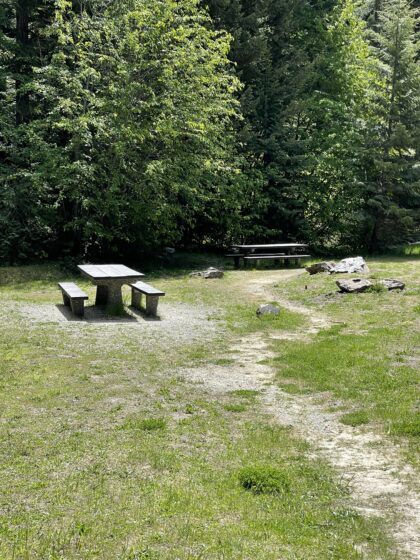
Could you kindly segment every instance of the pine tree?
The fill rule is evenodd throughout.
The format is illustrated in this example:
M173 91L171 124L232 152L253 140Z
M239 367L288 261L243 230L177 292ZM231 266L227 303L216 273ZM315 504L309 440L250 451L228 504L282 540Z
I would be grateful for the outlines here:
M375 250L409 239L419 233L420 217L420 167L418 163L418 157L420 145L420 75L418 63L418 49L415 38L417 19L417 13L408 0L383 0L371 35L374 51L379 63L378 74L379 78L375 86L376 100L375 115L370 133L370 145L366 150L371 158L366 164L368 193L367 204L367 237L369 249Z

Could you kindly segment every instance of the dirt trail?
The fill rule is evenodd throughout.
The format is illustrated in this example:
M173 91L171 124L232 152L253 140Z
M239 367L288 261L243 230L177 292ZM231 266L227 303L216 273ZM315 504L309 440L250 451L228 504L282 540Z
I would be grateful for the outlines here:
M213 392L222 393L241 388L262 391L261 401L264 407L280 424L292 426L298 435L308 440L312 445L314 458L319 457L327 460L339 473L342 480L347 482L355 507L365 515L377 515L387 519L390 534L397 544L401 558L420 559L420 499L414 488L417 480L416 474L410 466L404 465L400 450L389 441L365 427L359 428L343 425L339 420L340 412L328 412L325 407L340 404L328 394L290 395L274 384L275 369L262 362L274 356L269 347L270 340L254 334L239 341L231 348L236 362L228 367L210 366L203 370L199 368L182 372L190 380L202 383ZM296 275L296 271L279 271L260 280L254 280L248 285L251 292L260 294L266 301L278 301L280 305L303 314L310 319L311 328L293 333L284 333L280 337L303 342L316 332L330 326L330 321L324 316L312 310L276 297L271 292L271 285Z

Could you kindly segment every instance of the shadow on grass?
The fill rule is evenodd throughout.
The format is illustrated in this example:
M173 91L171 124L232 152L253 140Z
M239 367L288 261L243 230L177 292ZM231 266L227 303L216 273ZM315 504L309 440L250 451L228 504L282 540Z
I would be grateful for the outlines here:
M84 317L79 317L73 314L70 307L60 304L56 304L55 307L68 322L76 322L113 324L131 324L144 322L152 322L161 321L160 316L149 316L144 312L129 306L130 313L124 310L123 314L115 315L107 313L106 307L96 306L86 306Z

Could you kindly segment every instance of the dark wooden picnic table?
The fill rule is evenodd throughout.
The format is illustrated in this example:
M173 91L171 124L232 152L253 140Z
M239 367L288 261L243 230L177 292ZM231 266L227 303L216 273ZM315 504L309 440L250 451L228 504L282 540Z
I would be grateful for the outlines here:
M239 259L243 257L244 263L252 260L257 262L264 259L283 260L287 262L294 259L298 261L305 257L309 257L309 255L304 255L300 253L301 250L309 248L307 244L297 243L274 243L269 244L236 244L231 246L232 254L226 255L234 258L235 267L239 267Z
M238 244L232 245L232 249L234 249L245 254L254 253L256 250L261 251L271 251L273 254L283 252L287 254L293 249L304 249L308 248L308 244L294 243L278 243L274 244L254 244L246 245Z
M78 268L84 276L90 279L97 287L95 305L122 305L122 286L140 280L144 274L120 264L101 264L99 265L87 264L85 265L78 265Z

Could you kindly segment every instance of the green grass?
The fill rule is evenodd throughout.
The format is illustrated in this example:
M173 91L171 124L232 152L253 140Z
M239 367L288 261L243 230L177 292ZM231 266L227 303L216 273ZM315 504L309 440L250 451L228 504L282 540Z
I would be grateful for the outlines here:
M261 278L264 272L228 272L224 280L210 283L189 277L182 267L155 272L152 282L166 291L165 305L204 309L215 332L195 341L162 336L151 322L138 331L131 323L54 322L46 319L34 320L20 313L24 308L51 309L61 301L56 282L74 278L93 299L95 289L83 279L53 265L0 268L0 384L2 412L0 427L0 558L6 560L93 560L176 559L237 560L256 557L260 560L371 559L395 559L381 520L361 516L352 507L348 491L328 464L311 458L309 444L295 437L290 429L274 425L260 404L260 392L242 389L223 394L209 392L204 384L185 381L181 369L218 363L227 369L232 366L232 358L224 356L237 335L307 328L307 318L283 309L278 317L261 320L254 315L262 296L249 294L243 287L251 278ZM334 387L346 399L373 403L372 417L380 416L396 395L392 383L396 383L381 364L366 358L371 349L379 350L369 336L352 334L342 326L320 335L309 345L280 341L277 348L279 374L305 379L305 386ZM411 413L415 388L409 363L411 338L391 356L406 396L401 401L403 437L413 437L416 428ZM386 345L392 339L390 320L395 314L394 308L380 320L373 314L363 314L363 323L371 321ZM415 304L408 294L400 336L410 323ZM384 396L372 381L377 374L391 386ZM296 299L301 300L299 281L286 284ZM338 368L331 363L334 355L343 362L343 373L337 376Z
M413 464L418 464L420 447L418 435L419 415L418 404L420 331L416 309L420 294L419 270L420 262L418 258L396 258L369 259L371 275L378 279L385 278L402 279L407 285L403 292L383 291L371 293L340 295L327 298L323 295L336 291L335 283L336 277L323 274L309 277L305 275L288 283L289 297L324 314L337 323L320 332L307 343L302 345L282 341L272 345L277 354L278 380L298 380L313 390L330 392L350 404L369 409L369 417L382 425L383 433L404 437L408 446L408 455Z
M238 413L243 412L247 410L247 406L244 404L228 404L224 406L224 409L230 412Z
M239 471L238 476L239 481L242 487L256 494L270 494L281 495L289 492L291 487L288 470L282 471L275 467L268 465L259 465L257 466L243 468Z
M347 413L341 416L340 420L343 424L348 425L355 427L369 423L369 418L368 414L364 411L352 411L354 412Z

